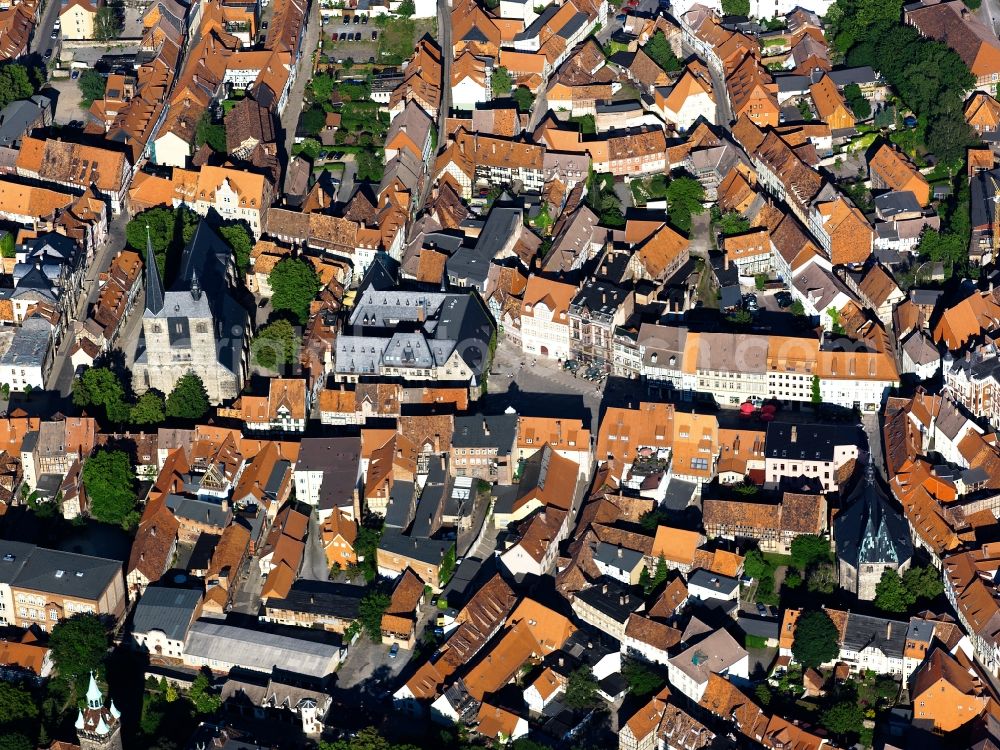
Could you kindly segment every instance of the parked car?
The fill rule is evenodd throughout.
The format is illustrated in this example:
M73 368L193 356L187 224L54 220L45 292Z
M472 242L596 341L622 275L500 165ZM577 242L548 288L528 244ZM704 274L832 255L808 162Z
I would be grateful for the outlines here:
M775 299L779 307L783 309L789 307L793 304L793 299L791 293L787 291L780 291L775 294Z
M353 24L356 25L360 22L360 16L354 14L353 19Z
M367 16L362 16L361 24L367 24L368 22L368 16L366 15Z
M769 616L769 612L766 606L759 602L756 604L757 610L759 615L764 616L764 617Z
M52 48L48 48L44 54L44 59L48 60L49 59L50 59L53 53L53 49Z
M398 643L393 643L390 649L389 653L389 657L393 659L397 657L399 651L399 647Z
M78 69L73 69L71 73L71 80L75 80L79 78L80 74L80 70Z
M52 39L58 39L59 35L59 29L55 28L54 27L50 35Z
M378 32L376 31L372 31L371 34L371 40L374 41L376 40L378 36Z

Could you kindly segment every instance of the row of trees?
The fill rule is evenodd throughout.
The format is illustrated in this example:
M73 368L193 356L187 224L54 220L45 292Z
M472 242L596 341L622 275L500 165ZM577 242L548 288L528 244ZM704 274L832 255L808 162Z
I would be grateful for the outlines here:
M126 224L126 238L129 246L144 256L147 243L147 232L152 245L158 269L165 285L169 286L177 272L183 249L192 238L202 217L185 206L175 208L155 207L139 213ZM216 232L229 246L233 252L235 265L240 273L245 273L249 267L250 254L253 246L253 237L245 222L225 222L214 228Z
M942 43L923 38L914 27L902 24L902 0L837 0L827 14L828 35L834 49L851 66L872 66L891 84L905 104L917 114L919 136L928 149L947 163L959 163L972 139L972 134L964 119L962 95L974 86L975 79L959 56Z
M86 409L98 409L104 422L113 425L128 424L138 426L162 424L167 418L195 420L204 416L210 409L206 390L200 377L191 371L178 380L170 394L164 399L163 395L152 389L136 399L132 396L129 387L115 371L108 367L92 367L87 369L72 384L72 398L75 406Z

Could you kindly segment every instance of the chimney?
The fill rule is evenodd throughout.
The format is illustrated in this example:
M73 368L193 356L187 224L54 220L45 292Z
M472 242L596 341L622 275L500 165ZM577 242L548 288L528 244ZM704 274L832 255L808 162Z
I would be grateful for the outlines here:
M559 656L558 661L559 668L560 667L564 667L565 665L565 660L563 656Z
M606 583L602 585L602 594L607 594L608 592L608 586Z
M728 253L724 253L724 270L728 271L730 267L730 257Z
M797 442L797 426L793 425L790 432L790 442L794 444Z
M891 637L892 626L892 622L888 621L886 625L886 638L888 641Z
M620 606L624 606L626 597L624 595L620 595L619 598L619 602Z
M488 423L485 417L483 419L483 432L485 436L489 436L490 434Z
M617 556L620 560L623 556L623 550L621 545L619 543L617 550Z

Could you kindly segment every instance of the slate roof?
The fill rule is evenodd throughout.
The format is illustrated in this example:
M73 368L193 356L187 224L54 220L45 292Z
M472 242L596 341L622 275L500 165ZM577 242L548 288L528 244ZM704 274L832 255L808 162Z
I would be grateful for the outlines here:
M876 482L873 469L870 463L865 477L834 521L834 532L838 558L856 567L867 564L901 564L912 557L913 550L907 520L894 508Z

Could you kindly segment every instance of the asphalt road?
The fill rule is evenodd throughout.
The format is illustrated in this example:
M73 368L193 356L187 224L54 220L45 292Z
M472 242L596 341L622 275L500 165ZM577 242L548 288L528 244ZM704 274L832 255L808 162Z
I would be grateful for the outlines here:
M58 15L61 4L59 0L45 0L39 22L36 26L29 48L29 52L41 54L50 47L54 49L58 40L51 38L51 32Z

